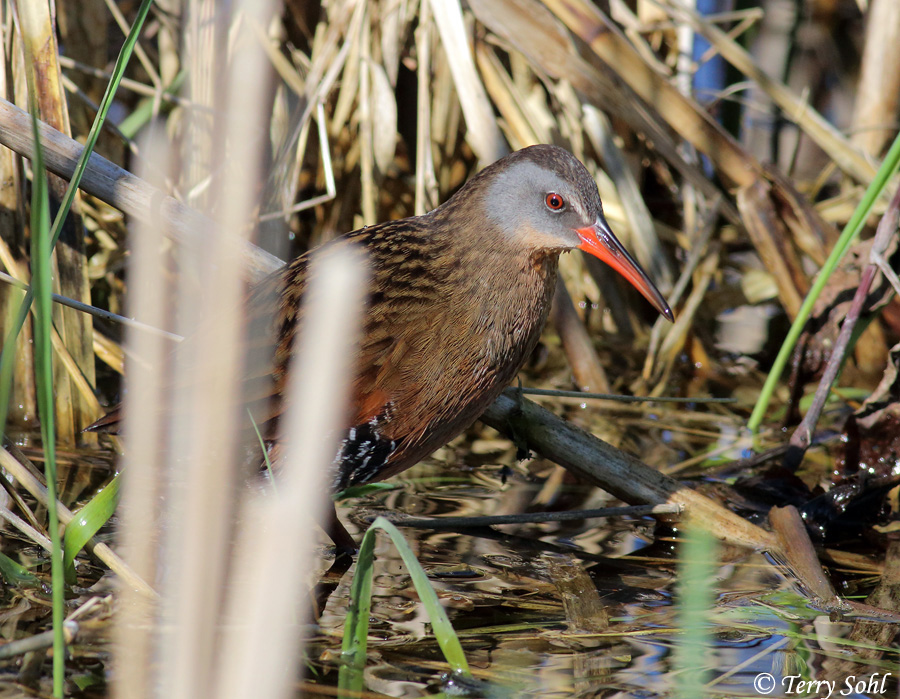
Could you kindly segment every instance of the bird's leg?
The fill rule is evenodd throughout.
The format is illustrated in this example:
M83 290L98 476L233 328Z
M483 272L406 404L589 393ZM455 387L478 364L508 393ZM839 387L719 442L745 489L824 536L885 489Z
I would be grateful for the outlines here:
M328 519L325 529L327 534L336 547L338 556L345 555L353 556L358 550L358 544L340 520L337 514L336 506L333 502L326 515Z
M522 382L517 376L517 383L516 387L511 389L511 394L516 403L516 409L514 414L508 422L509 428L509 435L515 446L517 451L516 456L517 460L522 461L531 457L531 452L528 446L528 441L520 426L523 421L517 419L524 415L522 407L523 403Z
M326 511L323 519L318 522L336 547L338 557L346 554L352 557L359 548L356 542L338 518L335 504L331 501L330 506L326 506ZM265 470L269 478L275 477L271 470L279 470L281 460L283 456L282 443L273 440L264 443L267 453L267 464L275 464L277 468ZM258 470L262 471L262 465ZM274 486L274 482L269 483Z
M312 597L314 618L318 621L328 600L353 562L353 554L357 550L356 543L337 518L336 509L332 506L330 516L330 523L327 531L336 546L336 556L331 566L321 577L315 586ZM335 526L340 528L350 545L342 545L339 541L343 535L333 533Z

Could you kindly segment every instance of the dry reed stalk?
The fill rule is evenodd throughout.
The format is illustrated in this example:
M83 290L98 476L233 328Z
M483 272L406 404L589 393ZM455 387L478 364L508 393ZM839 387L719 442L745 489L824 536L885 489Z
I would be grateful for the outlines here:
M142 361L130 361L128 366L129 404L124 416L123 437L128 449L122 461L122 500L120 506L119 542L122 555L140 576L155 583L159 578L157 562L161 537L159 503L165 492L165 482L159 475L165 473L164 384L164 359L171 347L161 337L132 330L128 334L128 349ZM112 695L118 699L139 699L151 695L152 666L158 632L158 602L123 586L118 595L118 611L115 618L113 656L116 667ZM129 275L129 313L159 327L167 327L172 309L168 307L171 290L160 286L164 224L141 220L133 226L131 263ZM169 171L170 153L163 134L155 129L142 140L141 149L156 156L155 167L163 172Z
M803 270L800 259L792 246L780 216L776 210L770 197L770 189L766 183L761 182L756 185L739 190L737 200L750 236L766 268L771 274L778 288L780 301L785 310L791 318L795 317L809 288L809 282Z
M705 207L697 223L697 233L693 237L693 243L679 276L668 299L672 307L680 307L689 284L691 284L696 270L707 253L708 247L715 231L719 215L721 200L720 197ZM642 381L650 382L652 376L658 376L659 372L655 370L659 354L659 349L662 341L673 328L666 319L659 317L653 326L642 373Z
M52 553L52 543L49 538L43 534L34 527L8 509L5 503L9 500L8 493L4 492L0 496L5 504L0 505L0 517L8 524L17 530L28 539L43 549L48 553Z
M180 198L197 211L207 211L210 205L206 189L209 185L213 158L213 86L216 82L212 67L208 65L208 55L215 49L212 34L216 25L212 0L191 0L183 5L182 47L184 68L190 77L184 90L193 108L180 115L181 121L178 135L182 148L192 156L179 167L179 179L174 186Z
M262 179L261 134L266 133L269 75L264 54L244 18L267 27L273 11L273 3L249 1L235 4L231 13L214 10L213 3L200 2L191 9L186 47L192 71L192 93L198 101L214 106L219 118L213 125L202 119L190 120L183 166L195 198L212 204L221 220L214 236L208 229L203 245L184 246L179 252L181 269L194 271L201 295L181 278L178 291L181 335L194 335L176 354L172 411L168 416L170 440L166 477L171 486L164 515L167 528L161 564L166 573L161 590L163 597L163 619L159 644L158 697L202 697L214 684L219 641L218 621L226 590L229 539L233 536L235 488L241 479L237 466L239 388L237 382L242 353L240 312L244 277L242 254L256 213L258 184ZM202 319L203 332L195 332Z
M21 219L22 211L19 204L24 189L21 169L15 153L3 148L0 154L0 238L2 242L3 264L7 272L18 279L26 278L24 227ZM17 360L15 364L8 420L14 424L22 424L36 415L37 409L33 365L32 323L29 316L20 332L15 349ZM13 318L24 295L20 292L4 286L0 292L0 318L5 319L0 325L0 333L6 338L9 323L6 319ZM8 63L7 51L1 51L0 56L0 96L14 94L15 86L10 81L11 76L23 72ZM10 44L4 26L0 26L0 38L4 47ZM13 52L12 56L20 56L22 52Z
M654 359L655 373L651 380L657 383L650 395L665 395L668 376L684 348L696 320L696 316L701 307L707 290L719 268L720 262L720 252L717 245L700 264L689 295L685 301L673 326L666 334Z
M451 57L448 62L467 127L467 139L482 165L492 163L507 153L508 149L502 138L489 100L474 64L459 0L428 0L431 4L432 13L446 56Z
M274 493L250 496L243 506L242 526L234 551L236 581L229 593L225 615L227 626L217 672L217 688L213 696L238 698L257 696L272 698L291 696L301 656L301 630L311 606L301 603L305 586L317 560L315 532L317 523L325 520L331 469L349 399L354 340L361 326L366 284L365 260L355 251L340 250L315 256L303 313L301 344L292 363L292 379L288 390L290 407L283 430L291 438Z
M462 112L460 104L455 94L453 80L446 51L435 50L432 54L433 76L430 90L432 98L432 119L431 128L433 148L436 152L436 173L439 190L444 193L450 188L453 176L449 161L459 149L460 127L462 120Z
M162 90L147 85L131 78L123 77L120 82L120 88L126 91L133 92L138 95L155 98L157 105L164 103L177 104L186 107L192 106L189 102L176 94L167 93ZM59 64L64 69L72 71L76 74L81 74L106 81L111 78L111 72L74 59L70 56L59 55ZM129 149L133 148L134 142L127 144ZM66 79L66 72L62 77ZM110 124L104 126L109 129Z
M852 126L852 143L874 158L880 157L884 149L898 129L898 109L900 105L900 71L895 69L900 63L900 3L890 0L872 0L868 9L865 42Z
M495 51L479 42L475 47L477 61L487 93L502 118L500 125L513 150L548 141L547 131L530 112L527 100L505 69Z
M314 109L322 113L322 107L342 70L346 76L347 61L351 48L357 45L364 12L364 3L345 2L332 9L334 21L320 23L312 48L305 80L283 59L279 51L266 40L265 45L273 64L285 83L301 100L295 111L300 116L287 119L270 170L269 184L264 211L270 216L276 213L303 210L293 205L297 192L297 184L304 161L309 120ZM331 115L330 125L332 139L344 125L336 105ZM324 116L318 118L320 138L319 147L323 155L323 167L329 167L324 156L328 139L322 135L325 129ZM341 82L342 93L346 80ZM256 28L261 33L263 28Z
M82 373L79 366L66 347L56 329L52 327L51 332L52 346L60 366L68 377L89 411L96 418L103 414L98 400L86 378ZM7 245L5 240L0 240L0 260L5 268L13 273L9 274L14 279L25 284L28 284L28 273L24 265L17 262L11 249ZM24 359L18 362L20 368L30 368L31 364L30 353L26 353ZM11 299L20 299L24 295L17 290L10 294ZM30 327L27 323L22 329ZM21 335L17 346L21 343Z
M70 131L67 109L62 88L54 19L49 3L24 3L19 6L19 23L27 64L25 70L30 94L38 111L39 118L66 134ZM73 210L63 224L59 242L54 251L54 292L85 303L90 302L85 251L80 219ZM82 434L80 430L95 419L95 410L83 397L83 392L62 367L61 357L54 353L54 385L57 439L61 444L96 443L95 436ZM53 311L54 326L62 341L61 346L65 347L88 386L95 384L95 377L92 342L92 318L83 314L55 304ZM63 199L67 186L66 181L51 175L47 180L51 199L58 203Z
M346 2L337 6L343 10L343 14L328 21L321 22L316 35L325 37L314 45L312 52L312 67L306 80L306 92L314 89L321 99L327 98L327 92L323 92L323 88L331 88L325 77L324 68L335 63L328 59L331 50L337 51L337 43L343 34L345 40L339 51L344 55L344 61L337 62L343 71L338 94L332 110L331 133L332 138L337 138L340 134L340 130L348 126L355 108L355 103L359 94L359 80L361 63L359 59L360 38L365 18L365 3L357 3ZM322 71L316 71L317 64L322 66Z
M433 23L430 10L430 3L426 0L421 5L419 24L415 34L417 61L416 73L417 77L416 163L416 184L414 210L414 215L421 215L435 207L438 202L438 184L435 174L434 157L432 141L432 116L431 109L433 101L431 93L432 78L431 59L434 50L433 31Z
M370 57L368 61L372 110L373 148L373 158L376 170L382 178L389 170L394 161L398 138L398 126L397 101L394 91L395 87L390 82L387 71L382 64Z
M360 81L359 86L359 137L361 184L362 188L361 201L362 221L363 225L372 225L378 222L378 206L376 186L374 146L375 131L373 121L372 71L370 67L372 62L371 51L371 26L369 12L363 15L363 30L360 43L359 68Z
M100 332L94 332L94 352L97 357L118 374L124 374L125 352L120 344Z

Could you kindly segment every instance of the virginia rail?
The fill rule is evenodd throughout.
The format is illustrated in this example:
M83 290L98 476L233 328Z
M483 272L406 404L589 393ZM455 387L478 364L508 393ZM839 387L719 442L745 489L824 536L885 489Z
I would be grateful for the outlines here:
M415 464L467 428L513 379L539 339L550 308L560 252L578 248L600 258L634 285L661 314L672 321L672 312L657 288L613 234L604 217L597 186L586 168L564 148L539 144L516 152L483 169L444 204L424 215L370 226L344 235L328 245L360 244L367 252L372 275L359 350L351 420L334 463L333 490L385 479ZM255 286L249 294L250 351L273 349L252 346L252 338L275 337L273 369L247 376L245 395L254 396L251 409L268 438L276 438L288 365L296 335L296 319L305 287L309 256L304 254ZM119 420L115 411L91 427L105 429Z

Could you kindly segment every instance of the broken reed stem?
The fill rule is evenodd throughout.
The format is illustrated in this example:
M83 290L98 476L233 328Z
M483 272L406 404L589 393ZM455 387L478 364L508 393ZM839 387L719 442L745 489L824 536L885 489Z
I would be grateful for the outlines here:
M843 230L839 239L819 273L812 287L803 302L767 376L764 384L747 425L749 430L756 432L762 423L770 400L800 336L811 315L815 303L841 259L862 228L877 201L900 165L900 135L897 136L879 169Z
M129 448L122 460L122 495L119 534L123 554L145 579L155 580L161 539L158 501L165 491L164 479L159 476L165 472L165 435L163 407L167 404L164 388L165 378L159 374L167 348L160 337L130 330L127 335L127 345L131 355L142 359L129 362L127 380L130 401L123 417L123 437ZM119 614L114 618L113 652L116 663L113 691L114 699L140 699L146 695L151 682L154 630L159 611L157 600L142 599L127 589L121 591ZM160 282L164 229L136 219L132 227L132 252L129 269L129 311L153 324L164 325L167 314L166 302L173 292ZM160 172L168 172L172 155L164 133L154 128L142 139L141 150L154 155L153 167Z
M151 586L131 569L122 559L105 544L93 541L92 553L123 580L128 585L144 594L156 597L156 593ZM8 450L0 446L0 466L12 476L41 504L46 507L47 503L47 491L43 484L38 481L27 468L18 461ZM60 522L65 525L74 519L75 515L61 503L57 503Z
M871 261L863 271L859 284L833 347L825 370L819 383L810 408L790 438L790 447L785 455L784 462L787 468L794 470L799 466L805 453L812 441L813 432L846 356L852 336L879 268L879 259L886 268L885 275L889 277L893 272L886 264L883 257L892 238L897 235L898 223L900 219L900 188L898 188L887 210L879 223L870 253ZM899 294L900 289L895 289Z
M525 437L528 446L547 458L563 466L577 476L600 487L626 502L633 504L676 504L684 507L688 516L696 519L726 543L762 550L779 549L772 535L706 497L647 466L635 457L608 444L530 401L516 395L514 389L507 389L484 413L481 420L502 433Z

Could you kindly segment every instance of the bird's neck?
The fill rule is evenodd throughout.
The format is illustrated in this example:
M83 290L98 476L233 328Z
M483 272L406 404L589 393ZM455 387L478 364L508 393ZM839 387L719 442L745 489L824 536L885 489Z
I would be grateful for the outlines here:
M559 254L528 250L508 243L510 237L493 231L483 231L481 236L468 240L468 245L458 251L458 257L453 267L457 282L453 285L460 306L468 309L468 325L474 332L489 327L496 331L496 337L514 344L533 345L545 323L556 281Z

